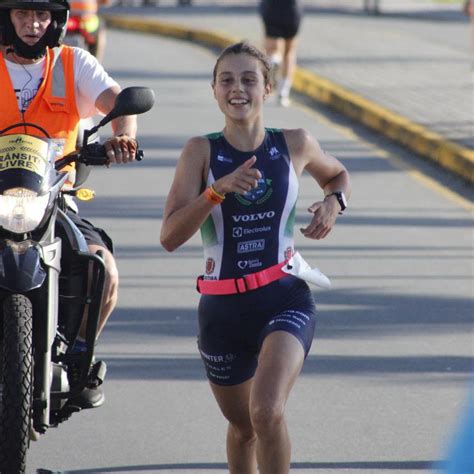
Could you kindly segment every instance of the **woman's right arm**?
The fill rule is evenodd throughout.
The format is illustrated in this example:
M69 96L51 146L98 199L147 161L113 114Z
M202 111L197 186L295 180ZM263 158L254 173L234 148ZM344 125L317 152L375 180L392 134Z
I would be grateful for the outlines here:
M182 152L176 168L174 179L169 192L166 203L160 237L161 245L168 251L173 251L192 237L212 211L214 204L208 200L202 192L202 184L205 180L205 176L210 149L208 140L202 137L194 137L187 142Z
M192 237L209 215L216 204L208 199L202 191L202 183L207 181L207 174L209 166L210 148L209 140L202 137L195 137L188 141L184 148L177 165L175 176L166 203L160 238L161 245L168 251L173 251ZM218 179L213 185L216 192L221 195L228 193L244 194L253 188L257 187L261 174L258 169L252 167L256 162L256 157L252 156L232 172Z

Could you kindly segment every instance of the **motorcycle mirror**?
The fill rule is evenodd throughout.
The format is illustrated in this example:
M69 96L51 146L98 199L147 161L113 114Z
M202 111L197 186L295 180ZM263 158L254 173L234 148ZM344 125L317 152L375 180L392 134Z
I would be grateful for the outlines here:
M100 128L119 116L141 114L146 112L153 107L155 100L155 95L152 89L145 87L136 86L123 89L116 98L113 109L95 126L91 129L84 132L83 142L83 146L87 145L89 137L98 131Z
M120 116L141 114L147 112L153 107L155 100L155 96L153 90L147 87L142 87L136 86L134 87L129 87L122 90L117 97L113 108L100 122L98 126L100 127L106 124L112 120Z

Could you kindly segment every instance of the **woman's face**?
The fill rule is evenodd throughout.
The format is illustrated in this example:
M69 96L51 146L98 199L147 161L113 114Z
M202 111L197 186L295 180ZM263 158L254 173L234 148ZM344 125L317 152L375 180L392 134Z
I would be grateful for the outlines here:
M261 64L259 60L247 54L230 54L223 57L218 65L215 82L213 85L214 95L222 112L228 117L238 120L244 120L252 117L260 113L265 98L270 92L270 86L264 84L264 77Z
M46 30L51 22L51 14L49 11L35 10L12 9L10 13L11 20L16 33L22 41L31 46L35 45L43 36L45 34Z

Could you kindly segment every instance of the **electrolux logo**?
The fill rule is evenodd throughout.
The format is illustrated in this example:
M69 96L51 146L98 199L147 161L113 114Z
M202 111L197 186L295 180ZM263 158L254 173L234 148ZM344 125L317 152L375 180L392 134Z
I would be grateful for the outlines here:
M246 228L238 227L234 227L232 230L232 236L235 238L239 238L243 236L244 235L250 235L259 233L263 233L270 232L271 230L271 226L262 226L258 227Z
M234 238L238 238L242 236L243 235L243 231L242 227L234 227L232 230L232 235Z

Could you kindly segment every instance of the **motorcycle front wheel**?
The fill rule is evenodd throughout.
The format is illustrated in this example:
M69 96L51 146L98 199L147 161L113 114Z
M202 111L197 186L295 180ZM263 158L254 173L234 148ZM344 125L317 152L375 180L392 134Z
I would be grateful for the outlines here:
M2 339L0 343L1 352L0 357L1 390L0 395L0 473L24 473L26 468L26 458L29 442L32 403L33 369L32 330L33 329L32 308L30 300L22 295L10 295L3 300L1 317L0 321L2 325Z

